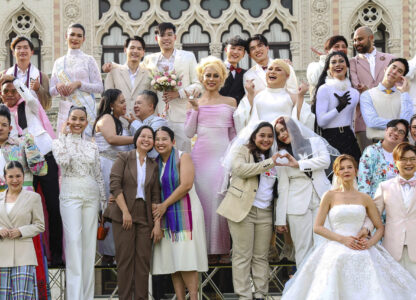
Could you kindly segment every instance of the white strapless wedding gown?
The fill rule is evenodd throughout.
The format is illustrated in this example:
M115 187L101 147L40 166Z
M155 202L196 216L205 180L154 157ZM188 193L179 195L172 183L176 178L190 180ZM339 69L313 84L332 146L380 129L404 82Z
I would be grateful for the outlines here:
M336 241L328 241L321 244L311 252L292 279L286 284L282 300L389 300L416 300L416 280L397 262L391 256L379 243L368 250L353 250ZM361 205L336 205L329 211L328 218L333 231L344 236L355 236L362 227L366 213L365 207Z

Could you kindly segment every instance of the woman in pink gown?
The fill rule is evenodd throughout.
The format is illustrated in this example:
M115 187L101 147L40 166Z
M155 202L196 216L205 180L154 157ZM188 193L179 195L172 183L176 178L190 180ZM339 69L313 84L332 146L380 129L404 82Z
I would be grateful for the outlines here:
M197 139L192 151L191 155L195 168L195 187L204 211L208 255L227 255L230 250L230 235L226 219L215 213L222 199L219 193L224 174L224 170L221 164L221 160L230 142L236 135L233 119L233 113L237 104L235 98L220 96L219 91L227 76L227 69L222 61L214 57L207 57L201 61L197 68L199 79L206 89L199 99L195 99L193 94L188 94L189 101L185 129L186 134L190 139L197 133Z

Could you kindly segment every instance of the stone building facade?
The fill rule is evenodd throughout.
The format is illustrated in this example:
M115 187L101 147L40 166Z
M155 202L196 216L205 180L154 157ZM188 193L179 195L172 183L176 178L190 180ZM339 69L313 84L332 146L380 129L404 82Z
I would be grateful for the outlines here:
M177 25L177 38L176 47L194 51L198 58L211 54L218 56L222 56L222 42L231 35L239 34L244 37L257 33L263 33L270 40L274 57L290 58L301 77L309 62L317 58L310 48L322 49L324 41L331 35L340 34L345 35L350 43L350 55L352 55L352 33L358 25L369 25L376 33L377 47L398 56L410 57L416 54L416 0L375 0L371 1L355 0L343 1L337 0L165 0L0 0L0 70L12 64L11 53L8 47L12 38L21 34L32 37L37 47L33 62L47 72L51 71L54 60L66 53L65 34L68 23L79 22L86 27L86 41L83 47L85 52L93 55L99 64L106 61L124 62L122 43L127 35L143 35L148 45L148 52L158 51L154 36L154 24L163 21L169 21ZM243 65L247 67L252 63L246 58Z

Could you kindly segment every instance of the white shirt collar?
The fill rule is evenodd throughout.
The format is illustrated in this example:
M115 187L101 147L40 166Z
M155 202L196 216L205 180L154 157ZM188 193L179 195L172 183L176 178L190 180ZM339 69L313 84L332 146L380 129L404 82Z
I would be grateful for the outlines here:
M364 56L368 58L371 57L375 57L377 52L375 46L373 50L371 53L365 53Z

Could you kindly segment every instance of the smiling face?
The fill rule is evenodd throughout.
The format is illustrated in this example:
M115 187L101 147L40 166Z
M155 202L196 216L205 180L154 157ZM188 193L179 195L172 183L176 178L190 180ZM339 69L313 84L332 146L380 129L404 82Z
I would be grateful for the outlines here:
M332 77L340 80L344 80L346 78L347 70L348 70L346 62L344 58L340 55L335 55L330 58L329 65L329 72Z
M249 54L252 59L258 64L262 64L265 61L267 65L268 57L268 53L269 47L264 45L261 41L257 40L252 40L249 45L249 50L250 50Z
M411 124L410 131L412 137L415 142L416 142L416 119L414 119Z
M345 53L347 56L348 50L348 48L344 41L337 41L339 42L335 43L329 51L329 53L333 52L337 52L339 51Z
M276 134L276 138L281 142L285 144L290 144L291 142L290 136L285 126L279 123L276 123L275 128Z
M372 50L372 46L374 37L373 35L369 35L364 28L360 28L355 31L353 39L353 44L358 53L364 54L366 53L370 53Z
M71 28L68 28L66 35L66 39L67 43L69 49L80 49L82 45L85 40L84 34L82 29L80 28L75 27Z
M143 57L145 53L145 52L142 45L140 41L135 40L131 40L128 45L127 48L124 48L124 51L126 54L127 61L134 63L139 63Z
M133 111L134 109L135 116L141 120L145 119L154 113L154 110L152 101L145 95L139 95L136 100L134 104Z
M244 59L245 53L245 47L236 45L236 46L229 44L228 44L225 49L226 54L227 58L227 61L231 64L235 66L240 62L243 57Z
M4 143L8 138L9 136L9 134L12 128L9 123L8 119L4 116L0 116L0 144Z
M31 49L28 41L24 40L23 40L18 43L15 46L13 53L18 63L19 62L30 61L31 57L32 56L34 52Z
M10 169L6 170L5 179L7 184L10 191L17 192L21 190L22 188L23 183L24 179L24 175L21 170L20 168L15 167Z
M144 128L139 135L137 139L136 144L137 151L141 151L148 152L153 149L154 143L153 134L151 130L147 128Z
M346 182L351 181L356 177L357 171L352 161L348 159L343 159L345 160L342 160L339 166L339 168L335 175L340 178L341 181Z
M395 161L397 167L399 171L399 173L403 178L408 179L412 178L414 176L416 169L416 155L414 151L408 150L398 159L400 160Z
M406 132L406 128L404 124L400 123L399 123L395 125L397 126L386 128L384 138L385 141L395 146L404 141Z
M161 155L168 154L170 154L174 145L174 141L172 141L169 135L166 131L161 130L157 130L159 131L156 131L155 142L155 148L157 152Z
M7 105L10 108L16 105L16 104L19 100L21 96L20 95L17 91L13 84L14 83L9 82L4 84L3 84L1 89L2 91L1 97L3 101L3 103Z
M70 130L72 134L82 134L88 124L87 116L85 112L86 111L84 111L80 109L74 109L71 113L68 118L68 123Z
M117 116L117 118L126 114L126 101L124 95L121 93L118 97L116 101L115 101L109 106L113 109L113 113L116 118Z
M262 127L256 134L254 140L254 142L256 146L261 152L265 152L269 150L272 146L274 140L272 128L268 127Z
M206 91L214 91L219 90L221 85L222 79L220 73L212 66L208 65L204 70L203 75L203 80L202 82Z
M389 65L385 71L383 81L383 85L392 86L398 84L403 81L403 76L405 71L405 67L403 63L399 61L396 61Z
M272 88L280 88L284 87L289 76L283 68L276 64L271 64L267 69L266 73L266 77L267 87Z
M163 34L159 33L156 37L156 39L161 50L164 51L169 51L173 49L174 49L174 44L176 39L176 35L172 29L170 27L168 30L167 28Z

